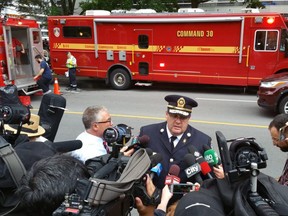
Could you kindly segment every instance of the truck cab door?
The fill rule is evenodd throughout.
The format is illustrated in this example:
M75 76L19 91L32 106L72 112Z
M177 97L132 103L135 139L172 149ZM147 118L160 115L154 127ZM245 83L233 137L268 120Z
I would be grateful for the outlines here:
M35 28L31 28L30 30L29 28L29 38L31 46L31 54L32 62L33 74L35 75L39 72L40 68L40 67L39 63L36 62L34 57L39 54L43 56L43 45L41 36L41 32L40 29Z
M252 31L252 37L254 40L253 47L250 48L251 52L250 51L249 66L248 85L254 84L258 85L261 78L273 73L275 69L275 67L279 61L279 42L280 34L279 30L275 29L257 29L254 31Z
M133 49L132 54L133 52L132 63L134 59L134 62L138 69L139 75L146 76L153 70L153 53L152 55L153 47L153 33L152 29L134 29L134 40L135 40Z
M5 48L6 52L7 66L9 78L11 80L15 80L16 78L16 68L15 61L13 53L12 36L11 31L11 27L9 26L3 26L4 37L4 41L6 41L6 46Z

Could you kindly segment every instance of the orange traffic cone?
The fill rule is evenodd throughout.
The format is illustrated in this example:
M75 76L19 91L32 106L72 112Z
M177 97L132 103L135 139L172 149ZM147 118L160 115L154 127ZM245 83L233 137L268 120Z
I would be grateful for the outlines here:
M54 94L61 95L60 88L58 83L58 79L56 78L55 77L54 84Z

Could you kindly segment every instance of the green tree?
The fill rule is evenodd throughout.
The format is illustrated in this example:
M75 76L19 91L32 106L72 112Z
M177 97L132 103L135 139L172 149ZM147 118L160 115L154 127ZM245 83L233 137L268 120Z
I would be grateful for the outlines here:
M18 0L19 5L18 8L19 11L33 15L34 14L55 15L73 15L74 13L75 6L76 2L76 0Z
M258 0L244 0L244 5L246 5L246 8L257 8L261 9L265 8L265 5L261 4L263 3ZM230 0L230 2L237 2L237 0Z
M110 10L120 9L129 10L133 6L133 2L130 0L122 0L120 4L119 1L120 0L108 0L110 1L104 0L87 0L89 1L84 1L79 3L79 7L80 6L82 10L81 14L82 14L87 10L105 10L112 11Z
M8 6L13 6L12 1L13 0L1 0L0 5L0 13L2 13L3 9Z
M176 0L134 0L134 2L131 0L122 0L120 3L119 0L87 0L89 1L84 1L80 2L80 6L82 10L82 14L83 13L87 10L107 10L109 11L117 9L129 10L133 8L140 9L142 9L147 8L156 10L157 12L168 11L168 12L177 11L179 7L178 5L178 1Z
M209 1L210 0L191 0L191 8L198 8L199 4Z

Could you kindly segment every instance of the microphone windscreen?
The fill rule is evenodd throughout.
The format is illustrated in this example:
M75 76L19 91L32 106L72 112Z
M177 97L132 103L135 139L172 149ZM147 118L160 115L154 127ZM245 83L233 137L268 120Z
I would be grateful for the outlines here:
M146 152L150 158L151 155L153 155L153 150L149 148L145 148Z
M184 161L188 167L189 166L190 166L196 163L196 159L193 154L189 153L185 155L184 157Z
M203 145L204 152L205 151L210 150L212 148L210 147L209 146L205 144L206 145Z
M180 172L180 167L178 165L174 164L172 165L171 166L169 170L169 174L171 175L178 176Z
M82 141L80 140L71 140L69 141L55 142L50 145L56 150L56 151L60 153L64 153L76 150L81 148L82 146Z
M158 153L155 154L150 157L151 162L151 166L154 167L155 166L162 161L162 155Z
M148 135L144 135L140 137L138 137L138 138L140 145L143 147L147 146L148 142L149 144L150 138Z
M209 162L203 161L205 162L200 163L201 169L201 171L203 175L206 175L211 172L211 169L208 163Z

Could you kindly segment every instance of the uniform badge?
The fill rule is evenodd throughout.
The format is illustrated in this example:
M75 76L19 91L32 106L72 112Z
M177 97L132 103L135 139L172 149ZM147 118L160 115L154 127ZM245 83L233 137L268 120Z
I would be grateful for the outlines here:
M195 150L194 155L196 158L200 156L200 154L197 150L196 152Z
M187 133L187 137L191 137L191 133Z
M164 131L163 127L162 129L161 127L160 132L163 133Z
M177 107L182 108L184 107L186 103L184 98L182 97L178 99L177 103Z

